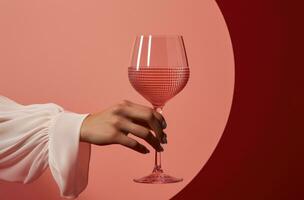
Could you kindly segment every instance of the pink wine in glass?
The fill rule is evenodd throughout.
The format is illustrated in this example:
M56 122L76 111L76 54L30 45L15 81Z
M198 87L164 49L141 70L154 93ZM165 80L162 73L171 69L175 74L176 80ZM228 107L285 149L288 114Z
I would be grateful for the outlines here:
M166 103L183 89L187 83L189 78L189 68L183 37L180 35L162 35L150 34L148 35L140 35L136 37L129 67L128 68L128 74L131 85L146 99L153 105L153 109L157 112L162 113L163 108ZM133 179L136 183L162 184L182 182L184 178L178 178L165 173L162 168L161 161L161 152L155 151L154 167L151 173L144 177Z
M170 99L176 95L184 88L188 81L189 77L189 67L156 67L148 66L146 67L141 67L139 71L136 67L128 67L128 74L130 82L135 89L144 97L155 107L163 107L166 102Z

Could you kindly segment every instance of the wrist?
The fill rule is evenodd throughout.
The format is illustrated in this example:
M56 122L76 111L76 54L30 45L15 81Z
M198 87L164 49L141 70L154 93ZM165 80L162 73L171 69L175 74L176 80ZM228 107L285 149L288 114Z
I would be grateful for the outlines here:
M87 134L88 130L87 132L88 126L88 119L91 114L88 114L83 120L80 130L80 136L79 140L82 142L86 142L88 141L87 138Z

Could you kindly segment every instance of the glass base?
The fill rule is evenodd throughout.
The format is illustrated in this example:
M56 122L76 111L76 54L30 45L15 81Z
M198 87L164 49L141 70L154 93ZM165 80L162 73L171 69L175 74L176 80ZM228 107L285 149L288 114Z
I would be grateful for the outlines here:
M164 173L162 169L159 168L155 168L151 174L147 176L141 178L135 179L134 178L134 182L140 183L153 184L162 184L175 183L183 181L183 179L181 178L176 178L171 176Z

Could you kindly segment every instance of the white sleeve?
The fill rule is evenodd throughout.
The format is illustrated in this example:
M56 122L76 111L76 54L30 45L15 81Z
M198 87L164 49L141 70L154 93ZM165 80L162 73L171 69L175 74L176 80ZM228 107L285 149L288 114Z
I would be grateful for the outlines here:
M88 114L78 114L66 111L61 107L53 103L43 104L21 105L4 96L0 96L0 179L3 180L15 182L30 183L39 177L49 165L52 174L60 190L61 196L68 198L75 198L86 188L88 181L88 174L90 157L91 145L87 143L79 142L80 127L84 119Z

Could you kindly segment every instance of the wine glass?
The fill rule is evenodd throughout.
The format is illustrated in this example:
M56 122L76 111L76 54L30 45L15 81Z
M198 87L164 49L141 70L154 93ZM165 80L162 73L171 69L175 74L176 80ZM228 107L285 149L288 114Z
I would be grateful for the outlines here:
M141 35L136 37L133 52L131 58L131 63L128 69L128 74L130 83L135 89L138 92L153 105L153 107L157 112L162 113L162 110L167 101L179 93L184 88L188 81L189 77L189 68L184 44L183 37L179 35ZM155 152L155 163L154 168L151 174L142 178L134 179L135 182L142 183L173 183L182 181L182 178L176 178L164 173L161 167L161 153L156 151Z

